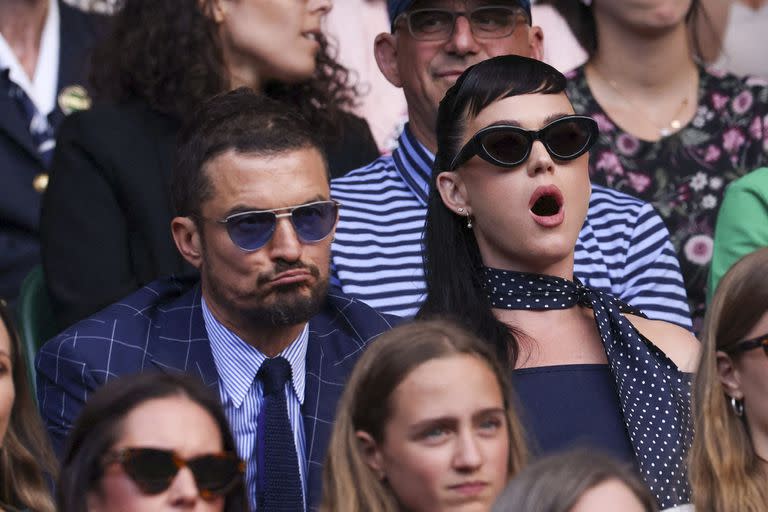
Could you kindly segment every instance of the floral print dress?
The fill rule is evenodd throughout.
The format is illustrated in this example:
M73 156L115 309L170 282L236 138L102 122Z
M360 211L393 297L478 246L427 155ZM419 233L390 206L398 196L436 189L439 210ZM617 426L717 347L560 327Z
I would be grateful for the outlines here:
M722 200L725 187L734 180L759 167L768 165L768 84L761 80L739 77L712 69L700 69L698 108L691 122L679 131L654 142L642 140L626 132L614 123L595 100L588 85L583 66L569 73L567 93L577 113L591 116L597 121L601 134L591 153L589 169L592 181L635 196L653 204L666 222L679 258L691 309L695 332L700 329L706 306L706 287L712 253L713 237L717 213Z

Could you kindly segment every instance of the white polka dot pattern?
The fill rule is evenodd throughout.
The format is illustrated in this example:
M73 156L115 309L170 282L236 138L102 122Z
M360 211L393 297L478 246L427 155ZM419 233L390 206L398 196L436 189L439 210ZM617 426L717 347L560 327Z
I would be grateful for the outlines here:
M690 502L690 491L687 478L685 457L693 435L690 407L690 374L682 373L671 360L649 340L640 334L620 312L638 313L631 307L610 295L590 289L577 281L573 282L557 277L485 268L485 285L491 305L496 308L526 310L566 309L578 304L593 309L596 323L617 388L623 416L643 478L656 497L662 509Z

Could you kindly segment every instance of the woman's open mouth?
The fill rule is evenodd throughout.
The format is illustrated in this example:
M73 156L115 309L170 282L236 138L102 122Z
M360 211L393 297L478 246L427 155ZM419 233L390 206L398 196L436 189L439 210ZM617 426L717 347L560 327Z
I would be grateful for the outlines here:
M539 224L545 227L554 227L560 225L564 219L564 202L562 194L556 186L552 185L538 187L531 196L529 203L529 209L534 220Z

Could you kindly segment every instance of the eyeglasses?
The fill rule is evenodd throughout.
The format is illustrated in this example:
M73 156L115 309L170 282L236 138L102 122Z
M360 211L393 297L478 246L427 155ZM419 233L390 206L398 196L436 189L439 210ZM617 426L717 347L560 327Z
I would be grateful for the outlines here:
M234 244L244 251L249 252L256 251L265 245L271 238L276 228L278 218L289 217L300 240L305 243L316 243L326 238L334 228L338 215L339 203L332 200L327 201L319 201L293 207L243 212L231 215L222 220L217 220L218 223L225 224L229 235ZM287 213L275 213L285 211Z
M118 463L143 493L150 495L158 494L168 489L180 469L186 466L192 472L201 498L208 499L226 495L242 482L242 476L245 470L245 464L233 453L226 452L204 455L190 459L183 459L171 451L153 448L127 448L108 454L104 461L105 466Z
M526 161L530 154L534 141L540 140L553 158L560 160L572 160L586 153L595 143L599 134L597 123L591 117L571 115L556 120L537 131L526 130L516 126L504 125L495 125L484 128L477 132L455 157L449 168L450 172L476 155L498 167L514 167Z
M766 356L768 356L768 333L762 335L755 338L750 339L739 342L736 346L727 351L733 353L743 352L751 350L757 348L762 347L765 352Z
M409 32L414 39L422 41L444 41L450 39L455 29L456 19L460 16L466 17L469 22L473 36L484 39L501 38L511 35L519 24L528 24L529 20L525 10L519 7L497 6L483 6L465 12L434 8L418 9L403 13L393 22L393 30L400 19L405 19Z

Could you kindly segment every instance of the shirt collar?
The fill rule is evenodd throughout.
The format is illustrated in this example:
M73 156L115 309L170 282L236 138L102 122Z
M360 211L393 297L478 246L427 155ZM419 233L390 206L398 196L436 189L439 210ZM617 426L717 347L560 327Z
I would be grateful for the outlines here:
M223 389L236 408L240 407L254 384L259 370L267 356L250 344L244 341L216 319L208 307L203 297L201 303L205 325L211 345L212 354L219 374ZM286 348L279 355L287 359L292 369L292 386L300 404L304 403L305 381L306 355L308 340L308 324L306 324L297 338Z
M398 146L392 154L396 168L405 182L423 206L427 206L428 195L435 156L422 144L416 138L409 129L410 125L406 124L398 140Z
M4 37L0 33L0 69L10 69L9 78L24 91L41 114L48 115L54 110L56 103L56 95L58 87L58 76L60 45L60 18L58 2L54 0L50 0L46 20L41 35L39 53L33 78L28 76Z

